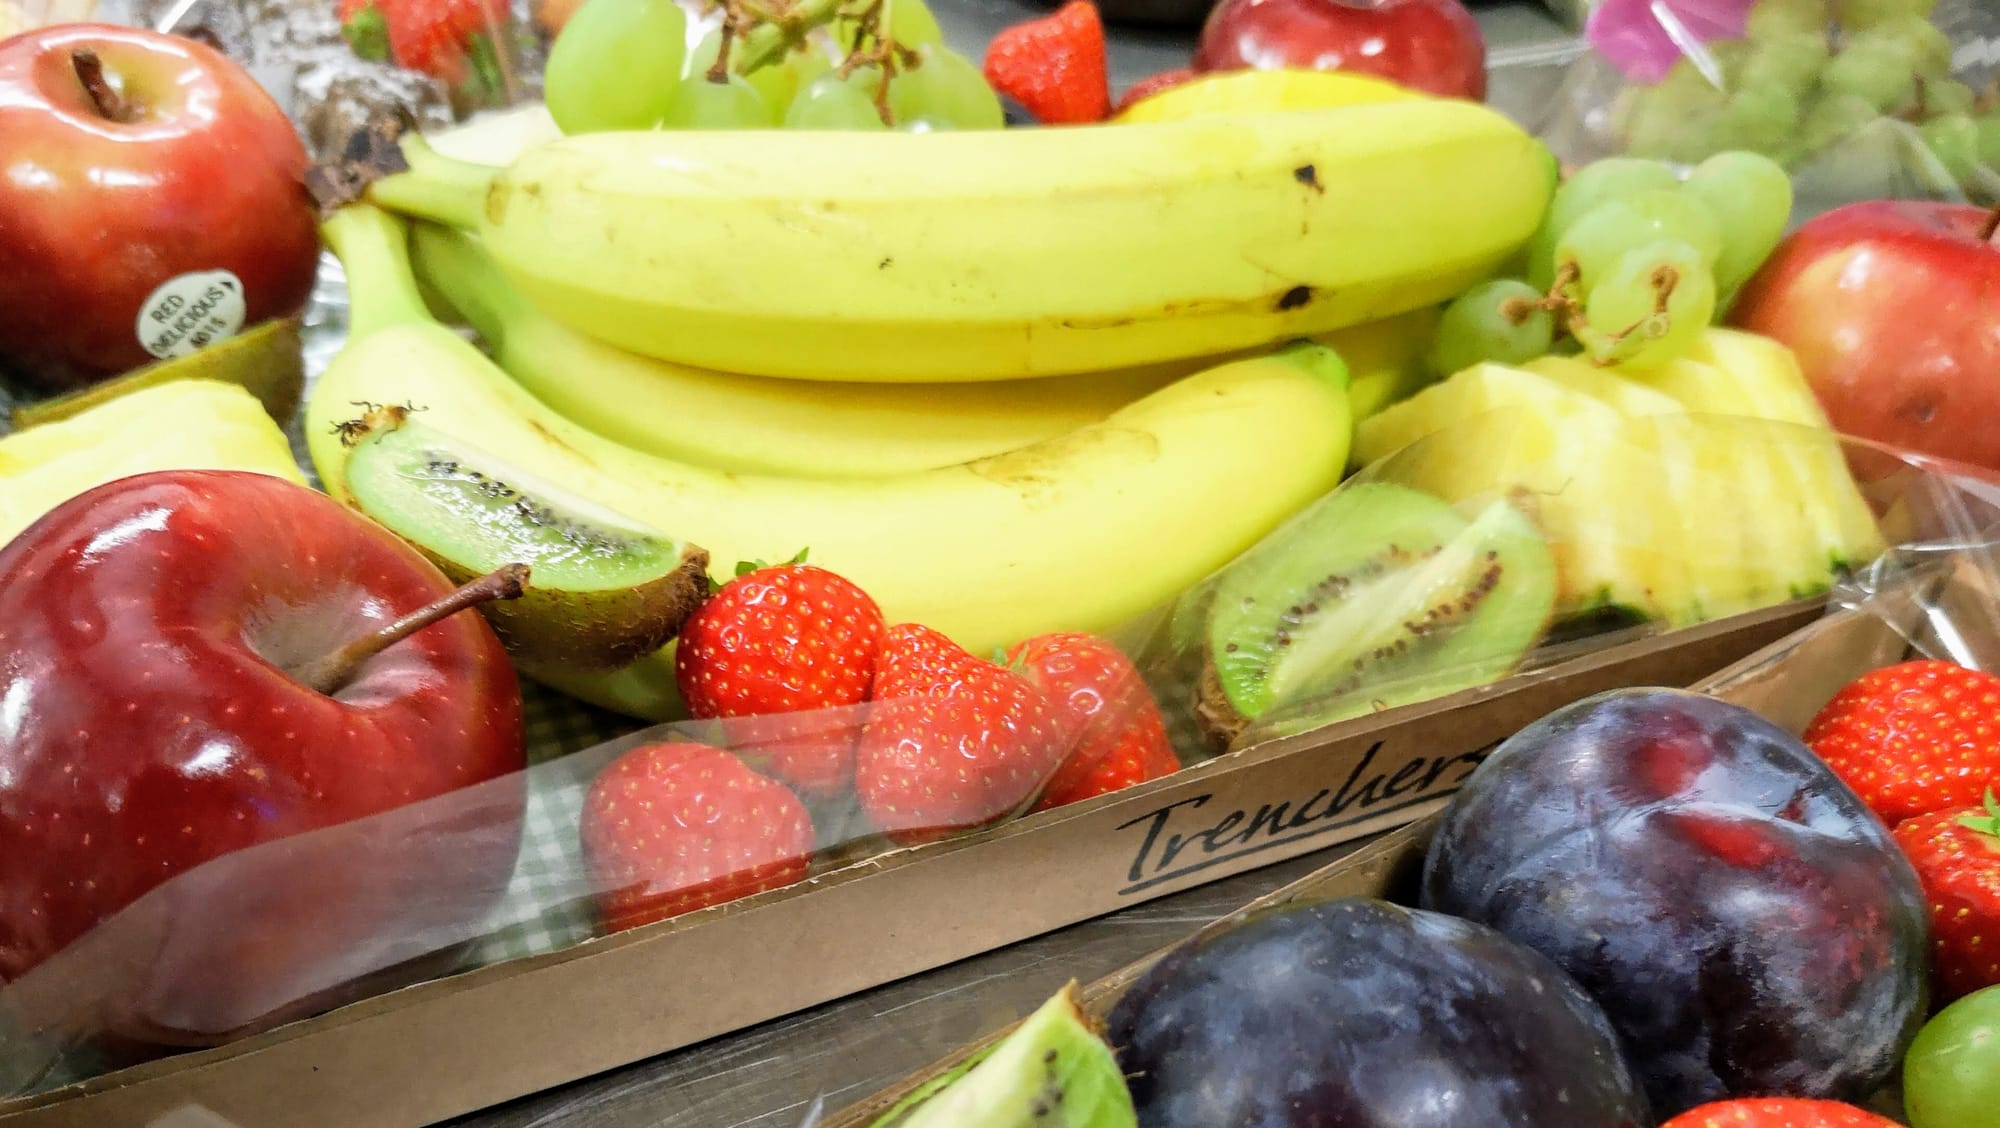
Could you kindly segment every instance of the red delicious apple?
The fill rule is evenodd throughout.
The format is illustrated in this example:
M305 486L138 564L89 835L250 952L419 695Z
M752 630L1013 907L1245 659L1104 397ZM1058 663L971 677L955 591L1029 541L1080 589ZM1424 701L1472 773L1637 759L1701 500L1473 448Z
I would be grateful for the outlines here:
M1193 59L1196 71L1287 68L1355 71L1376 75L1435 95L1484 101L1487 87L1485 43L1478 22L1458 0L1223 0L1209 13Z
M497 637L482 615L456 613L483 600L518 596L526 569L508 569L456 590L432 564L388 532L316 492L273 477L246 472L170 471L127 477L64 502L0 551L0 903L0 981L15 981L163 883L224 855L378 814L525 769L519 686ZM232 921L226 969L208 952L154 952L144 960L168 993L211 992L189 1007L205 1015L257 1016L242 1000L293 1001L291 984L323 986L356 946L491 910L464 889L502 889L519 852L518 795L479 849L430 857L407 830L340 865L319 864L270 888L226 887L216 903L188 908ZM385 919L388 858L434 882L437 920ZM239 929L239 903L260 904L257 919ZM213 1032L150 1032L161 1041ZM177 927L201 936L199 920Z
M1999 214L1963 204L1878 201L1849 205L1811 220L1787 239L1743 290L1729 317L1736 326L1777 339L1792 348L1836 431L2000 472L2000 264Z
M188 39L110 25L64 23L0 42L0 274L0 368L46 390L62 391L230 336L246 325L298 312L310 295L319 258L315 214L302 179L310 165L302 141L282 110L245 70L216 50Z

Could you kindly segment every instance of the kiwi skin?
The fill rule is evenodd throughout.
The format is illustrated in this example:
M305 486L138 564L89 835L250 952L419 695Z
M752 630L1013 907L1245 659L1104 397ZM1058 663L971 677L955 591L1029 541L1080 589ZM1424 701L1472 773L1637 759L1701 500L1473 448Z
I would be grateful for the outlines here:
M663 648L677 636L682 625L709 597L708 553L700 547L661 538L679 550L678 564L660 575L620 588L577 592L548 584L532 557L519 561L531 567L528 591L519 599L480 606L512 657L525 665L577 673L599 673L619 669ZM455 583L466 583L491 569L455 558L424 539L411 520L371 510L354 490L351 474L347 502L415 547ZM371 439L413 426L407 407L370 405L367 415L344 428L343 438L357 455ZM451 448L451 437L426 427L423 433L441 447ZM488 467L482 458L482 468L500 471L489 475L499 482L507 467ZM562 509L562 498L542 498L551 508Z

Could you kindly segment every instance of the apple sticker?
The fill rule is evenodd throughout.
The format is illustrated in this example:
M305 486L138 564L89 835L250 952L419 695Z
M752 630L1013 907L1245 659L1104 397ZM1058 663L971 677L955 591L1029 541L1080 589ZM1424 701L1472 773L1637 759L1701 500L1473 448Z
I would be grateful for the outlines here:
M141 344L154 358L165 359L183 356L215 342L233 336L242 329L247 312L243 284L235 274L225 269L181 274L159 285L141 304L135 331Z

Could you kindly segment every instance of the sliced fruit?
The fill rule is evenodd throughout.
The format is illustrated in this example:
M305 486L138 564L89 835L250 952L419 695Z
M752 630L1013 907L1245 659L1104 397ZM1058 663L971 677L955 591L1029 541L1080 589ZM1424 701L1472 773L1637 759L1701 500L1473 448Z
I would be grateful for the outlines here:
M1113 1051L1080 1007L1073 983L1023 1021L1010 1034L965 1065L928 1084L875 1120L869 1128L1042 1128L1059 1124L1067 1128L1137 1128L1132 1099Z
M52 508L97 486L147 471L194 469L255 471L306 484L285 436L256 399L238 385L216 381L184 379L122 395L67 419L13 434L0 441L0 545L8 541Z
M1674 579L1675 545L1660 543L1660 514L1644 515L1625 511L1665 503L1647 454L1627 441L1621 415L1609 406L1536 373L1491 363L1468 369L1361 424L1356 445L1371 456L1396 452L1372 472L1377 478L1414 487L1463 508L1511 496L1542 528L1561 578L1559 616L1567 619L1584 615L1642 619L1663 618L1683 587Z
M1795 354L1781 342L1756 334L1714 327L1706 333L1694 357L1731 374L1759 417L1793 425L1780 433L1773 428L1767 440L1790 465L1804 496L1813 500L1812 525L1829 572L1840 573L1873 561L1887 548L1881 528L1851 473L1846 454L1803 374Z
M1228 745L1252 722L1284 721L1316 726L1490 682L1516 667L1550 622L1556 599L1556 565L1536 528L1506 498L1489 501L1470 523L1452 506L1419 491L1383 482L1360 482L1344 488L1231 567L1217 584L1207 632L1207 660L1196 710L1213 743Z
M125 394L179 380L203 379L239 385L255 396L278 425L289 424L300 404L305 384L299 322L291 318L269 320L186 355L149 364L114 378L56 397L14 407L10 418L15 428L22 429L68 419Z
M654 531L555 485L526 474L499 457L416 420L402 407L373 408L351 431L352 451L346 466L346 487L361 510L415 546L459 582L516 561L531 566L530 592L519 600L483 607L510 652L535 663L555 663L572 669L613 670L662 648L707 596L707 552Z

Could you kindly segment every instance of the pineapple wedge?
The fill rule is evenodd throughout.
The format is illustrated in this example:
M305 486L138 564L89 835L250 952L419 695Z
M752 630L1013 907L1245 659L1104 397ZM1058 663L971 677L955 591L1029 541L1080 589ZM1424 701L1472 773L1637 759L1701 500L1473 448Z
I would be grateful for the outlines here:
M238 385L190 378L132 392L65 420L36 427L0 439L0 545L12 539L49 510L97 486L135 474L168 469L222 469L260 472L306 484L286 437L255 397Z

